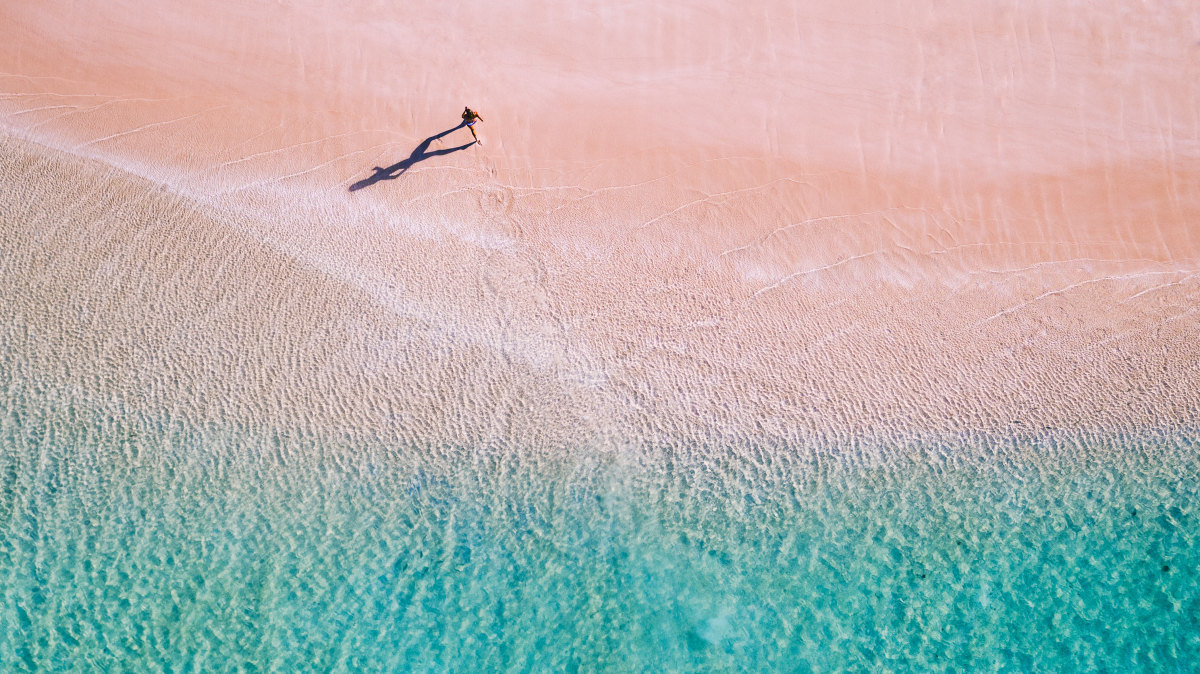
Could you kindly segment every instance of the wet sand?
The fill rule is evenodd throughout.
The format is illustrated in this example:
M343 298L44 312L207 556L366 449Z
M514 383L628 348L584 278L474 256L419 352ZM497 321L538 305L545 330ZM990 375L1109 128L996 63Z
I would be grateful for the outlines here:
M837 4L801 10L783 5L738 12L723 4L618 8L532 2L490 15L428 2L399 10L297 4L232 10L53 3L0 9L8 39L0 51L0 122L5 130L2 207L7 350L16 368L72 394L120 399L189 419L377 433L479 447L500 439L526 441L533 451L630 448L672 441L786 443L1055 428L1123 429L1194 424L1200 411L1200 179L1200 14L1183 4L1150 9L1073 12L1048 2L1014 8L948 9L917 1L886 10ZM463 104L482 112L480 147L462 127L423 146L423 140L454 128ZM350 187L411 157L404 174L351 191Z

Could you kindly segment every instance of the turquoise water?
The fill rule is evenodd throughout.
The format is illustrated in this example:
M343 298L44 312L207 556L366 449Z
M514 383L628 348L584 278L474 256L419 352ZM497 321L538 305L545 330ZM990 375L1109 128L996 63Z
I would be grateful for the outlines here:
M1020 670L1189 670L1200 661L1198 451L1195 432L942 439L935 452L914 444L892 447L888 464L844 463L793 448L716 450L647 447L639 458L581 452L534 460L516 448L423 448L282 434L263 428L190 427L138 417L12 403L0 423L0 655L5 671L231 671L766 671L1015 669Z

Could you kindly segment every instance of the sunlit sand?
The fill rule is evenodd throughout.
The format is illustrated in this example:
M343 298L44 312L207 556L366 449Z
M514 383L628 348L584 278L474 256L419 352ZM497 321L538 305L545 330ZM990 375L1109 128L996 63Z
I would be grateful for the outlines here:
M139 427L151 454L197 428L196 446L238 448L289 470L308 460L348 470L366 460L433 473L491 457L516 473L581 474L608 460L666 477L689 460L727 477L755 470L886 470L890 476L961 455L1043 470L1075 447L1090 457L1113 438L1169 437L1188 462L1200 412L1200 11L1186 3L1068 7L1056 2L954 6L922 0L809 4L530 2L488 8L432 3L262 3L249 7L48 1L0 7L0 344L10 396L37 410L81 409ZM720 642L726 624L716 608L694 640ZM480 111L479 145L458 118L465 105ZM52 415L44 422L66 438L77 424Z

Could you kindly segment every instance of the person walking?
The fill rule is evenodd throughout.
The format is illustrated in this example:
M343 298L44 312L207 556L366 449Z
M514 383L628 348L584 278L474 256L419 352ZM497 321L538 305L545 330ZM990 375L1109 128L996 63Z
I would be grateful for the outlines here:
M479 114L468 107L464 107L464 110L461 116L463 120L463 122L468 128L476 142L482 144L473 128L476 123L484 120Z

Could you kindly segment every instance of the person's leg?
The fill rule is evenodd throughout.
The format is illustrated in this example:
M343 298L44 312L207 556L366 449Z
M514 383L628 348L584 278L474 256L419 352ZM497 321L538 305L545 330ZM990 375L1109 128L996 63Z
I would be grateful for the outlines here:
M478 138L475 131L474 130L473 125L468 125L467 129L468 128L472 135L475 140L478 141Z

